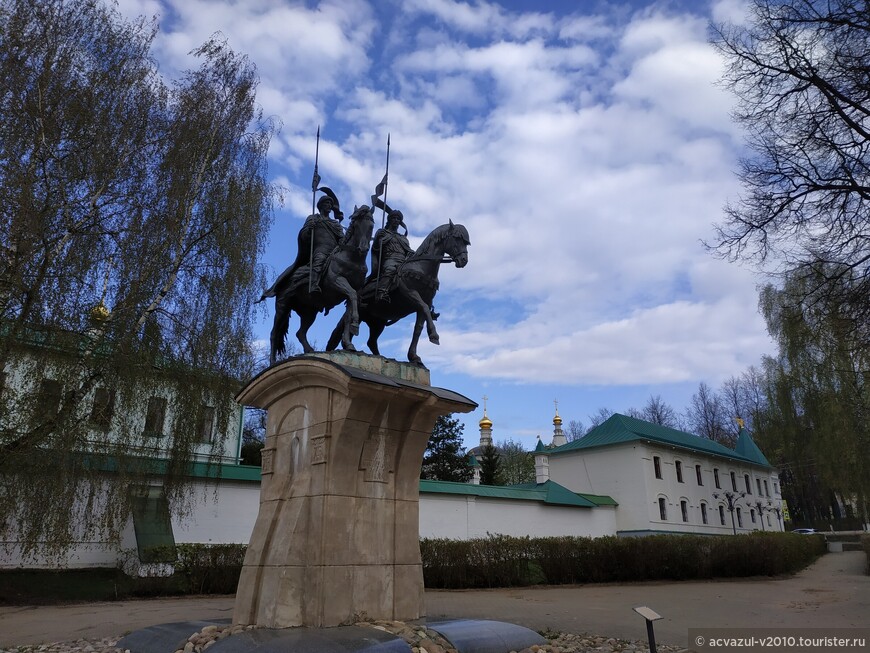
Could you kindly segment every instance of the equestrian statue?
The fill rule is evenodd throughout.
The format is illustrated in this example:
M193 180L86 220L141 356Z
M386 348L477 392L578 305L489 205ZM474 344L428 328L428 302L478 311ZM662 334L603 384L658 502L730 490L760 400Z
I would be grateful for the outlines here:
M433 300L439 286L438 275L441 264L452 262L460 269L468 263L467 248L470 244L469 234L465 226L451 222L435 228L424 240L418 249L408 254L390 271L387 260L375 261L379 247L372 248L373 266L372 273L359 293L360 302L359 320L367 324L369 330L368 347L373 354L379 355L378 339L385 328L411 314L417 314L411 342L408 352L408 361L423 367L423 363L417 353L417 347L424 323L430 343L440 344L434 321L438 314L433 312ZM346 330L346 314L334 329L326 347L327 351L336 349L339 343L345 346L342 335ZM396 229L400 221L401 214L392 214ZM392 229L388 226L378 232L384 238L383 231ZM400 247L389 248L398 255ZM383 251L379 254L383 260Z
M357 290L363 285L367 271L366 262L374 226L374 219L370 208L365 205L353 210L346 233L341 226L342 215L337 197L329 187L319 187L324 194L317 202L317 212L308 217L298 235L298 249L296 259L261 296L260 301L270 297L275 297L275 314L270 339L270 364L274 364L278 356L286 353L285 340L288 331L291 312L295 311L300 317L300 326L296 335L306 354L315 351L306 337L319 312L326 312L344 300L347 306L340 339L344 348L353 350L352 335L358 335L359 326Z
M386 204L390 145L388 136L386 173L372 196L372 203L355 209L345 233L341 223L343 217L336 194L329 188L319 185L318 163L320 131L318 127L317 148L312 185L312 212L297 235L298 249L296 259L261 296L260 302L269 297L275 297L275 315L270 338L270 364L286 352L285 341L292 311L300 315L300 327L296 335L306 354L315 351L307 339L307 334L319 311L326 313L340 302L345 301L346 310L330 336L326 349L333 350L340 344L346 350L356 350L351 341L359 332L360 321L365 322L369 329L368 347L374 355L379 355L377 342L384 328L413 313L417 316L407 358L414 364L424 365L416 350L424 323L431 343L440 344L434 321L438 316L433 310L433 300L438 288L438 273L442 263L453 262L459 269L467 265L470 240L466 227L451 222L434 229L416 251L410 246L402 212L391 208ZM382 226L374 237L371 274L367 277L366 258L369 252L374 224L373 211L376 207L382 209ZM324 193L315 203L317 191Z

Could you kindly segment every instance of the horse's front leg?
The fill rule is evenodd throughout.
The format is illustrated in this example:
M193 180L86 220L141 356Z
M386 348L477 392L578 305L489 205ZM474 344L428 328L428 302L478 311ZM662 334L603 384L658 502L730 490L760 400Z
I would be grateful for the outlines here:
M408 360L416 365L423 366L422 360L417 353L417 347L425 319L425 317L418 311L416 318L411 341L408 352Z
M343 349L354 351L356 350L352 343L353 336L358 335L359 331L358 296L356 291L347 280L345 277L338 277L333 282L334 286L346 297L346 309L343 320L344 324L344 328L341 342Z
M405 284L400 282L399 286L407 298L415 307L418 317L422 316L426 324L428 337L430 342L437 345L440 344L440 339L433 319L430 311L428 302L425 302L417 290L409 288Z

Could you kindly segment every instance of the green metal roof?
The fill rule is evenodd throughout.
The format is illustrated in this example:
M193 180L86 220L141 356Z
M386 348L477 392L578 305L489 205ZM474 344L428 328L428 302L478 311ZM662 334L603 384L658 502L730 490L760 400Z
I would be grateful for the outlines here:
M534 453L545 452L547 451L547 448L543 443L539 435L538 439L537 444L534 450Z
M607 420L581 438L551 450L548 455L558 455L588 449L638 441L646 441L679 448L704 454L727 458L740 462L772 467L758 450L759 458L750 456L728 448L714 441L691 434L616 413Z
M736 453L760 465L771 467L771 465L764 455L753 440L746 429L741 426L735 449Z
M533 483L509 486L494 486L430 480L420 480L420 492L428 493L452 494L490 498L537 501L552 505L556 505L589 508L618 504L610 497L597 495L589 495L574 493L562 486L552 481L539 484Z

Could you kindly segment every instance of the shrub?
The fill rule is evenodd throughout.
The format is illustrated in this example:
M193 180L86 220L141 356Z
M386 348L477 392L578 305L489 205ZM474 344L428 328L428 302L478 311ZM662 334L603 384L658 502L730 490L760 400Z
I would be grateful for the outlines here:
M824 537L760 532L741 536L655 535L644 537L579 537L517 538L499 535L464 541L440 539L421 539L421 553L426 587L456 589L482 587L503 587L545 583L556 584L599 582L625 582L651 580L682 580L721 577L736 577L793 573L805 567L826 551Z
M226 594L235 593L244 561L246 546L239 544L221 544L217 545L199 544L183 544L176 546L177 558L175 565L175 574L186 577L187 593L200 594Z

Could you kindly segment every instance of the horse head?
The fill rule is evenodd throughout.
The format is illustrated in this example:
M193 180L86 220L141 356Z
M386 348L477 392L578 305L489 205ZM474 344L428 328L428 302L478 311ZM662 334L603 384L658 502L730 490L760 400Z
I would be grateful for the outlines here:
M366 205L362 205L354 210L349 219L349 224L341 243L340 248L353 251L364 256L369 251L374 225L374 220L370 206Z
M445 252L455 264L457 268L464 268L468 261L467 247L471 244L469 235L465 226L460 224L455 224L450 220L444 240L444 248Z

